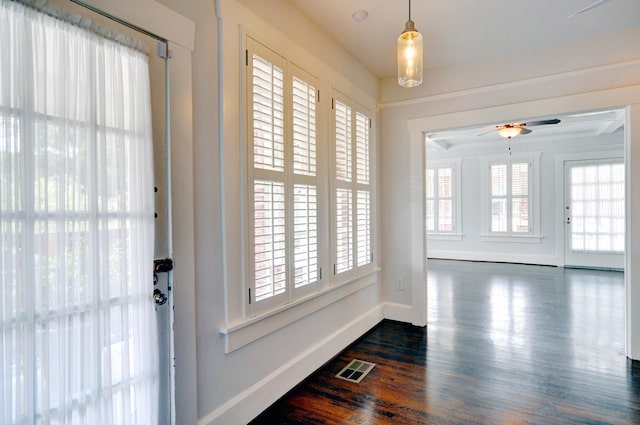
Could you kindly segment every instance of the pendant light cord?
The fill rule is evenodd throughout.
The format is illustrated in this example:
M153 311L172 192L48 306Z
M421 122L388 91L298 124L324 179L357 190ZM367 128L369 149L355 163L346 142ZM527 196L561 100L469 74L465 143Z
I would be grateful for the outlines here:
M409 2L409 9L408 7L409 13L409 20L411 20L411 0L407 1Z

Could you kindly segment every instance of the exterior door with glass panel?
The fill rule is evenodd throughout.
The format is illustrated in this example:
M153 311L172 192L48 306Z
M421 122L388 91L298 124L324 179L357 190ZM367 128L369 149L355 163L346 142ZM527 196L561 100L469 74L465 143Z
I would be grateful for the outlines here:
M154 230L154 259L168 258L172 255L169 234L171 225L167 205L167 189L166 184L168 169L166 148L167 128L166 124L168 96L167 89L167 61L171 62L161 49L157 48L158 41L152 37L94 12L68 0L49 0L49 2L67 11L92 20L102 26L140 41L148 52L149 77L153 147L153 187L148 188L154 195L155 210L156 214ZM173 423L173 406L174 402L173 391L174 372L173 365L173 300L169 273L156 273L157 279L149 280L149 302L155 304L158 350L158 425ZM149 269L155 266L149 263Z
M565 186L564 224L565 228L565 266L616 269L624 269L625 221L625 197L624 162L622 158L581 161L567 161L564 166Z

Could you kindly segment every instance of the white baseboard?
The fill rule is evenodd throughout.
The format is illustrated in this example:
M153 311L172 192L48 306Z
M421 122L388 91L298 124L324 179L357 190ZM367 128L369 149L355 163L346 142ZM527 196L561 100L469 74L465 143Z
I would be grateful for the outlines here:
M558 258L554 255L541 255L529 254L505 253L482 252L466 251L458 251L436 250L430 249L427 253L428 258L457 260L476 261L501 262L513 263L536 264L542 265L557 266L559 262Z
M246 424L337 354L385 318L386 308L385 304L380 304L298 355L285 364L221 406L198 420L198 425L213 425Z
M408 323L412 323L412 306L404 304L384 302L384 315L385 319L393 320Z

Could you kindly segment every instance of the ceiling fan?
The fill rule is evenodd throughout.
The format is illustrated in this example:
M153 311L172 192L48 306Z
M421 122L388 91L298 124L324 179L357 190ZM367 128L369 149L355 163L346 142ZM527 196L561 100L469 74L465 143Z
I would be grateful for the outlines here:
M532 132L528 127L546 125L554 125L559 123L562 121L556 118L554 119L542 120L526 122L514 123L508 123L497 125L493 128L487 132L478 135L483 135L493 131L497 131L499 135L509 140L519 135L524 135L528 134Z
M578 15L603 5L611 0L598 0L588 6L584 7L583 9L579 10L568 16L568 18L572 18Z

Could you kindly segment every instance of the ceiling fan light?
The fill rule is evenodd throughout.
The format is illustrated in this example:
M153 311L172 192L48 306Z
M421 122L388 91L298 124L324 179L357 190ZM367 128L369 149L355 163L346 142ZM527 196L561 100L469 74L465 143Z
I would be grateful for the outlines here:
M518 126L509 125L505 125L498 128L498 131L499 135L507 139L510 139L519 135L522 131L522 127Z
M409 4L409 20L406 22L404 31L400 35L397 40L397 58L398 84L403 87L414 87L418 86L422 83L423 75L423 37L417 30L410 16L410 1Z

